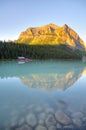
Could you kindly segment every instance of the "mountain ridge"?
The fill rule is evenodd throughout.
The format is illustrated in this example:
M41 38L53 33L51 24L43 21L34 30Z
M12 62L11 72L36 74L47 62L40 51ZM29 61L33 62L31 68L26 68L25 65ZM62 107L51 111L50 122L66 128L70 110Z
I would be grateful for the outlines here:
M17 41L16 42L20 43L24 43L32 45L42 45L51 44L49 45L63 44L67 45L72 48L75 49L77 49L84 50L85 48L84 42L74 30L66 24L65 24L62 26L58 26L52 23L42 26L38 27L30 27L25 30L26 31L21 32Z

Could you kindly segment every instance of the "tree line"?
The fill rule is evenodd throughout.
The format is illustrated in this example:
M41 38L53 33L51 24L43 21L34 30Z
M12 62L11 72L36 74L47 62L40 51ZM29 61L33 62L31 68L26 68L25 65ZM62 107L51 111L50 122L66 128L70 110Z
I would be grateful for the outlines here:
M75 50L75 51L65 45L60 45L62 44L56 45L34 45L20 44L11 42L7 42L3 41L5 42L0 41L0 59L17 59L18 56L22 56L32 59L81 59L83 52L79 50Z

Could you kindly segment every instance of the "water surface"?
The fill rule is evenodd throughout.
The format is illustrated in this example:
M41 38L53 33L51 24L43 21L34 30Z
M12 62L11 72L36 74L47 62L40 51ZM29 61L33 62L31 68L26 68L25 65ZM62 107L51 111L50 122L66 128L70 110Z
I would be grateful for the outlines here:
M49 127L46 122L48 122L46 121L42 124L40 124L50 130L50 126L53 125L56 128L58 128L57 124L59 124L61 128L65 128L69 126L71 128L85 127L86 111L86 64L81 61L64 61L66 60L60 61L56 61L50 60L52 61L33 61L28 63L20 64L16 61L0 61L0 126L1 130L5 130L5 129L9 130L13 129L14 130L19 130L26 129L22 127L26 125L32 129L36 129L37 130L37 126L39 126L40 125L39 120L39 115L43 113L44 113L48 116L44 118L46 119L44 120L48 120L49 116L49 115L53 113L56 121L57 122L53 124L51 123ZM72 121L70 124L62 122L58 119L56 119L56 114L54 114L58 111L60 111L65 113ZM36 123L32 127L32 125L28 123L27 118L31 113L35 115L36 119ZM78 122L77 120L77 116L73 117L74 114L79 116L78 117ZM33 117L30 118L34 121ZM42 117L40 117L40 120L42 120ZM81 114L82 116L79 115ZM76 121L74 122L75 119Z

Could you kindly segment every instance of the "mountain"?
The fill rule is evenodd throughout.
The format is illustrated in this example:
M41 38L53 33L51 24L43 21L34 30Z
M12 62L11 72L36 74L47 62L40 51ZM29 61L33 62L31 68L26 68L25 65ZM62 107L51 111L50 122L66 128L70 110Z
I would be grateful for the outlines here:
M38 45L36 44L42 45L51 44L49 45L64 44L69 46L69 47L78 49L83 50L85 47L84 42L79 36L76 32L67 25L65 24L61 27L54 24L49 24L44 26L38 27L31 27L27 29L26 30L26 31L20 33L20 35L17 41L16 42L20 43L24 43L32 45Z

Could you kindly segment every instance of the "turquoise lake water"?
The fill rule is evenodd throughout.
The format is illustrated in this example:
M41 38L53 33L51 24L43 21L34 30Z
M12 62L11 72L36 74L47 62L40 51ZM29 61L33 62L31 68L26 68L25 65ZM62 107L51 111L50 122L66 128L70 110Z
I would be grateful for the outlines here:
M82 123L80 127L86 124L83 121L86 116L86 68L86 64L81 61L75 61L69 60L71 61L64 60L60 61L60 60L55 61L51 60L47 61L34 61L27 63L21 64L16 61L0 61L0 130L23 130L23 128L18 128L24 125L22 124L27 124L26 118L28 114L29 113L33 113L37 115L36 119L38 123L38 115L41 113L48 113L47 111L51 109L56 112L57 110L58 109L65 112L71 119L73 114L74 113L78 112L83 115L82 120L80 117L80 119ZM36 123L33 127L31 126L30 125L31 129L35 129L37 130L36 127L40 124ZM61 126L63 129L65 126L65 124L62 124L59 120L58 122ZM79 126L73 123L72 124L73 127L79 127ZM48 130L48 128L45 122L44 126L46 126L47 130ZM26 129L24 130L30 130L28 129L30 128ZM67 126L70 124L66 125Z

